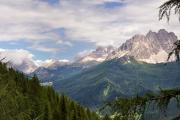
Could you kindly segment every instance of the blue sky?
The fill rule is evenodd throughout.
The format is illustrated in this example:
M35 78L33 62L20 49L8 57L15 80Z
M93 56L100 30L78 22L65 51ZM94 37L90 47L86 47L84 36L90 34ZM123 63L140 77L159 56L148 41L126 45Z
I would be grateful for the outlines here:
M162 28L175 32L176 34L180 34L178 21L170 22L170 26L164 21L158 21L158 6L166 0L150 0L152 1L146 0L12 0L0 0L0 49L3 49L3 51L12 50L21 50L28 51L24 54L30 54L32 60L60 59L65 59L72 60L81 52L90 50L94 49L98 46L107 46L111 45L117 47L131 37L136 34L144 34L150 30L157 31ZM2 14L6 13L6 15Z
M106 9L111 9L109 10L114 9L120 7L126 4L122 3L116 2L105 2L102 4L98 6L101 7L102 7Z
M60 0L44 0L45 2L48 2L50 5L55 5L60 3ZM43 1L43 0L42 0Z

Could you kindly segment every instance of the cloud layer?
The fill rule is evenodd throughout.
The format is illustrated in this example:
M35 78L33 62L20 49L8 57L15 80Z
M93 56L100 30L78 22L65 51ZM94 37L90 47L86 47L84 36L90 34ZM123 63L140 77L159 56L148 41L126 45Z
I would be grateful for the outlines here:
M29 43L29 47L26 48L29 50L33 50L45 52L50 53L58 53L61 49L62 46L71 47L73 46L73 42L81 42L81 41L93 44L96 46L110 46L108 45L118 46L126 40L133 36L135 34L144 34L150 30L156 31L162 28L175 32L178 35L180 35L179 23L175 16L171 16L174 18L168 25L166 21L158 21L158 8L165 0L98 0L60 0L54 3L49 0L0 0L0 42L4 41L12 43L20 43L25 41ZM22 51L27 54L26 58L31 59L33 58L33 55L27 51ZM19 50L14 52L15 51L5 50L8 51L8 55L11 51L13 55L16 54L18 59Z
M76 40L81 41L92 42L98 45L115 45L120 44L127 39L133 35L137 33L142 33L151 29L156 30L162 28L174 29L173 30L179 33L179 30L175 28L177 28L177 23L173 21L172 25L167 25L167 22L158 22L158 7L164 0L157 1L157 0L96 0L77 0L79 1L71 0L61 0L55 4L49 4L49 2L44 2L44 0L0 0L0 41L30 41L34 46L43 42L51 41L52 44L61 44L68 45L67 42L70 43ZM47 47L46 48L42 47L37 48L37 50L48 52L56 51L56 47L52 49ZM114 7L110 3L116 4L121 3L119 7ZM58 32L58 30L63 28L64 30L63 35Z
M30 61L34 61L33 58L34 55L29 52L29 51L21 49L0 49L0 58L5 58L5 61L7 61L11 62L16 65L20 65L24 62L23 61L27 60Z
M33 54L30 52L26 50L20 49L0 49L0 59L6 58L2 61L5 62L7 62L13 67L19 70L24 72L25 73L30 73L32 72L39 67L47 67L56 62L63 63L61 64L65 63L69 63L69 61L64 59L62 60L54 60L50 59L44 60L39 60L35 59Z

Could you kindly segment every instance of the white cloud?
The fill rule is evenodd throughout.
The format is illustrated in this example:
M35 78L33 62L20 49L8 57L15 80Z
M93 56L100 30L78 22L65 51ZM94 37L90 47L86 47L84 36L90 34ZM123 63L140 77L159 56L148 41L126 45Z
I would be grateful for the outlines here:
M50 52L51 53L59 51L58 50L58 48L54 48L50 47L52 48L46 47L38 43L34 44L28 48L33 49L35 49L39 51L46 52Z
M4 58L6 59L2 61L5 62L10 62L8 63L12 65L11 66L17 69L26 73L29 73L35 70L38 67L35 65L34 58L33 60L34 55L29 52L29 51L21 49L0 49L0 58Z
M33 57L34 55L29 52L29 51L21 49L0 49L0 56L1 58L5 58L5 60L11 62L16 65L20 65L26 60L28 60L33 61Z
M81 52L78 53L76 57L78 58L83 57L87 55L88 55L94 51L93 49L89 50L85 50Z
M47 59L45 60L36 60L35 62L38 67L48 67L52 65L53 64L58 62L60 64L65 64L70 63L70 61L66 59L57 60L51 59Z
M42 67L47 66L48 66L58 61L58 62L63 64L64 63L69 63L70 61L65 59L55 60L51 59L43 60L37 60L35 59L33 54L30 52L26 50L22 49L0 49L0 59L5 58L3 61L4 62L8 62L15 68L26 73L30 73L32 72L39 67L44 66Z
M73 0L60 0L60 4L53 6L41 0L0 0L0 41L30 41L34 46L34 43L38 44L43 42L45 43L51 41L52 44L60 44L67 45L71 46L71 41L76 40L81 41L92 42L98 45L118 45L135 34L140 33L144 33L151 29L156 31L161 28L165 28L169 31L173 31L177 34L180 34L179 23L176 19L172 21L169 26L165 21L158 21L158 8L165 0L125 0L81 0L77 1ZM105 3L106 2L120 2L124 5L115 9L108 9L100 7L100 9L97 5ZM48 46L42 46L38 47L31 47L41 51L48 52L57 51L58 47L52 48L47 47ZM53 29L64 28L65 30L65 36L66 38L58 33L53 31Z

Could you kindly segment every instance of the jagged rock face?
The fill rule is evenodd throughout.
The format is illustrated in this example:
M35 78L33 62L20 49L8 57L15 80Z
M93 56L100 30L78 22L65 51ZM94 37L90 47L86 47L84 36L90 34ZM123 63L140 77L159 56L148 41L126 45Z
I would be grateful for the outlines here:
M171 50L172 50L172 46L175 41L177 40L177 36L173 33L171 31L169 34L166 30L162 29L157 33L153 32L150 31L146 36L147 39L151 42L152 46L149 46L155 49L155 47L158 51L160 47L161 48L165 51L168 52Z
M128 40L118 48L117 49L111 46L107 47L99 47L95 50L86 55L79 58L78 61L81 63L92 61L102 62L106 60L117 58L120 58L126 56L131 56L135 58L136 60L143 61L149 63L157 63L166 62L167 57L169 52L173 49L173 43L177 40L177 36L172 32L168 32L164 29L160 29L157 33L155 32L150 31L145 35L136 35L130 39Z
M110 54L109 55L107 59L119 58L125 56L132 56L137 60L144 61L150 63L156 63L165 62L167 58L168 54L172 49L173 43L177 40L177 36L174 33L170 32L170 33L163 29L160 29L158 33L150 31L148 32L146 36L142 35L136 35L132 38L128 40L123 44L117 50Z

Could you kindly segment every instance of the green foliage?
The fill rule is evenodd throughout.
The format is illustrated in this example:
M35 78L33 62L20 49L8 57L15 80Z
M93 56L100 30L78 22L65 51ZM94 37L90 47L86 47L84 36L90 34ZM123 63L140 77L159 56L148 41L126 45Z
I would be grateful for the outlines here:
M102 119L105 120L111 120L111 119L108 115L104 115L106 116Z
M144 118L140 116L143 115L145 111L148 106L149 105L153 103L156 107L158 107L161 112L166 112L168 105L172 99L175 99L177 103L177 106L179 106L180 100L180 89L172 89L170 90L162 90L157 94L153 93L149 93L143 96L139 96L128 98L121 98L117 99L111 103L107 104L107 105L111 107L113 111L113 113L118 113L115 118L118 118L118 120L124 120L124 118L127 120L136 119L140 120L140 119ZM178 117L173 120L180 118Z
M22 73L20 73L11 68L7 68L5 63L0 63L0 120L99 120L99 118L96 113L92 112L87 109L82 107L68 98L63 95L61 95L61 96L54 91L53 88L49 87L41 86L38 79L35 75L30 79L29 79Z
M170 17L172 9L174 9L174 13L179 15L179 21L180 19L180 0L168 0L168 1L161 5L160 7L159 14L159 18L160 20L164 18L162 17L166 17L169 22L170 18Z

